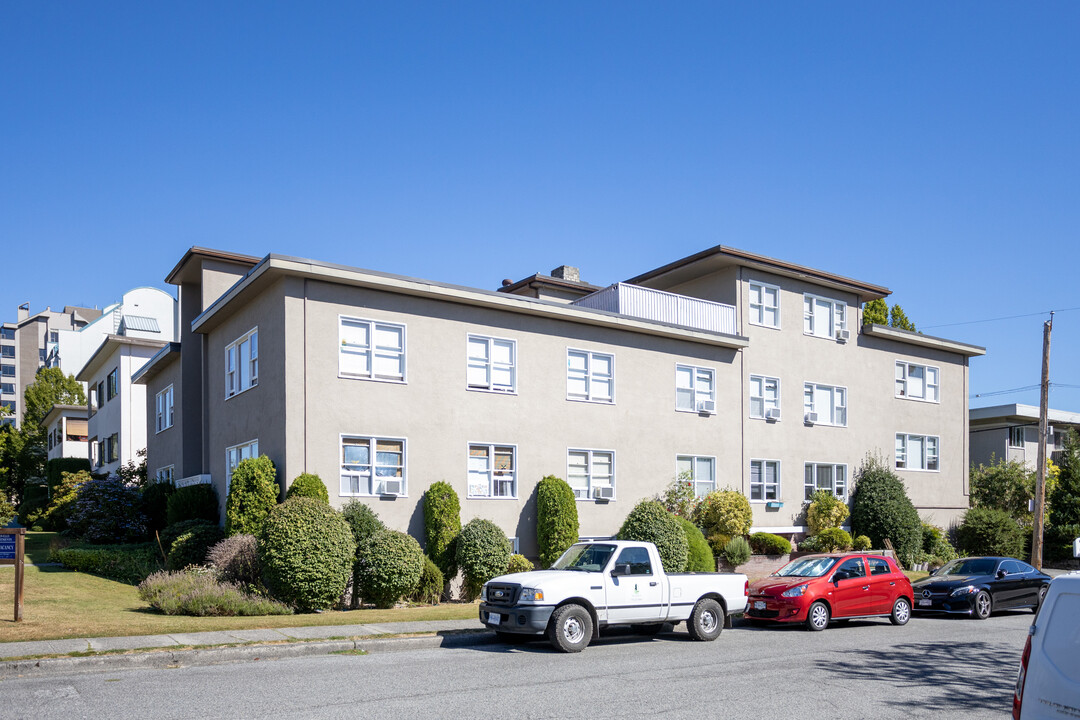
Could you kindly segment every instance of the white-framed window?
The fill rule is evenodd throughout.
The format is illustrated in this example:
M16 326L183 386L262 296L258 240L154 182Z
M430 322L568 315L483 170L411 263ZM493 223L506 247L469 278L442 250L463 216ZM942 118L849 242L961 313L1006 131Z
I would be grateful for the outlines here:
M750 465L750 500L760 502L775 501L780 499L780 462L776 460L752 459Z
M930 402L939 402L939 368L902 361L897 361L895 365L895 397Z
M750 324L780 329L780 289L776 286L750 280L749 285L750 296L749 305L750 310L749 317Z
M468 447L468 497L479 498L515 498L517 494L516 471L516 446L509 445L470 443Z
M780 419L780 378L758 375L751 375L749 383L750 389L750 417L762 419Z
M240 444L226 448L226 496L228 492L231 482L231 477L232 473L238 464L243 460L255 458L259 457L259 448L258 439L254 439Z
M846 329L847 304L843 302L810 294L804 294L804 334L825 338L835 339L838 331Z
M406 495L406 442L404 438L391 438L342 435L341 440L341 465L340 496Z
M156 471L155 478L156 482L161 483L174 484L174 465L170 465L166 467L160 468Z
M897 433L896 440L895 460L897 469L939 471L939 437Z
M615 477L615 452L609 450L569 449L567 456L567 481L575 493L576 499L586 500L595 498L614 499Z
M567 349L567 399L592 402L614 403L614 356L610 354L580 350Z
M715 374L713 369L708 368L676 364L676 410L681 411L714 414L716 409Z
M406 326L401 324L339 316L339 374L343 377L392 382L405 382L406 364Z
M226 347L226 398L232 397L258 384L258 327L249 331Z
M692 483L696 497L702 498L716 489L715 476L715 458L710 456L677 455L676 471L678 480Z
M472 390L480 390L512 394L516 392L516 341L479 335L469 334L467 338L467 389Z
M846 387L832 386L810 383L804 383L804 411L808 416L807 421L811 420L816 424L839 426L846 426L847 420ZM816 414L816 419L809 414Z
M156 394L156 432L160 432L173 426L174 406L174 390L173 385L169 385L168 387Z
M809 501L816 490L828 490L838 497L846 500L847 492L847 466L843 464L821 463L811 463L807 462L804 469L804 498Z
M1025 448L1025 427L1020 426L1009 427L1009 433L1008 446L1011 448Z

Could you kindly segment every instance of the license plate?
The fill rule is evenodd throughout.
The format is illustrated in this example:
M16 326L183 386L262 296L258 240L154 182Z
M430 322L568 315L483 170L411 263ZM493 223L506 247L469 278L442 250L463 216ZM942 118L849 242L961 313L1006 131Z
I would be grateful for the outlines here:
M928 606L932 605L932 600L930 599L921 599L917 602L919 606Z
M755 610L762 610L766 609L766 602L762 601L756 601L752 604Z
M487 618L487 623L496 625L501 624L502 617L501 614L489 612Z

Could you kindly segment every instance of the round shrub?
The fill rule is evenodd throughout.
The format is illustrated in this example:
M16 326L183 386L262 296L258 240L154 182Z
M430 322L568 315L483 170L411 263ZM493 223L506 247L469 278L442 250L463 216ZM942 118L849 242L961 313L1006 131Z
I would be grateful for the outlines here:
M273 463L265 454L255 458L251 458L240 461L232 471L225 509L225 530L228 535L241 534L256 534L273 507L277 504L280 492Z
M359 569L359 589L364 600L372 603L378 608L392 608L399 598L416 590L423 572L425 556L417 541L407 534L391 530L380 530L371 535L357 552Z
M510 543L505 534L498 526L488 520L477 518L467 523L458 535L456 563L465 576L463 589L467 598L475 598L485 582L492 578L505 573L511 553Z
M537 537L541 567L548 568L579 538L579 523L576 498L572 488L563 480L554 476L546 476L537 485Z
M818 537L816 536L808 536L801 541L798 546L799 550L803 552L817 553L825 551Z
M725 559L732 568L736 568L748 561L751 555L751 549L749 544L745 538L741 536L734 537L724 546L723 553Z
M455 542L461 530L460 511L460 503L457 493L449 483L441 481L431 484L424 495L425 538L427 554L440 569L446 581L452 579L457 573Z
M854 533L868 536L875 547L885 548L884 539L889 538L899 557L907 558L920 551L922 539L921 521L915 508L908 496L902 482L888 467L882 459L869 455L856 473L851 515L851 526Z
M219 521L219 506L217 494L213 486L209 484L197 484L176 489L167 499L167 525L172 525L186 520L197 519L212 523L216 525Z
M717 533L708 536L707 542L715 558L723 557L723 550L726 545L732 538L732 536L721 533Z
M256 538L249 534L239 534L225 538L211 547L206 556L206 561L218 571L222 579L226 581L251 586L259 584L261 574L257 555Z
M812 496L806 513L807 517L807 523L812 534L819 534L824 530L831 528L839 528L849 515L848 505L829 490L817 490Z
M416 603L435 605L439 604L444 584L444 577L436 565L425 554L420 579L415 589L409 596L409 600Z
M852 542L852 548L856 551L869 551L872 547L871 539L864 535L859 535L854 538Z
M1026 533L1005 511L993 508L971 508L966 512L963 520L957 530L958 541L965 555L996 555L1018 557L1023 553Z
M141 497L138 489L127 485L117 476L95 478L78 486L73 511L68 519L70 531L85 541L93 544L126 543L141 541L146 535L146 519L141 510Z
M257 554L265 582L275 597L302 611L331 608L345 590L353 564L356 546L349 525L339 512L318 500L297 497L289 499L271 510L257 536Z
M169 525L159 533L159 538L163 551L167 554L171 549L174 542L180 535L184 534L193 529L203 527L217 527L217 522L211 522L201 519L191 519Z
M757 532L750 536L749 543L752 549L755 554L776 555L789 554L791 551L791 543L786 539L777 535L765 532Z
M385 528L377 513L366 504L354 499L345 504L341 511L343 517L349 526L358 552L368 538L376 532ZM352 594L350 608L356 609L360 608L359 575L359 564L358 559L354 559L352 575Z
M731 536L748 534L752 523L753 514L749 501L743 493L733 490L718 490L710 493L700 502L695 510L694 523L705 530L706 535L723 534Z
M286 499L293 497L309 497L329 503L329 496L327 488L325 484L317 474L303 473L295 478L288 488L286 495Z
M526 572L530 572L534 570L533 563L527 559L524 555L518 554L512 554L509 559L508 565L506 570L506 574L510 574Z
M683 530L688 546L687 564L685 570L689 572L715 572L717 567L713 552L700 529L690 521L681 516L675 516Z
M168 552L167 568L171 570L180 570L190 565L200 565L205 562L209 549L224 537L222 529L216 525L205 524L196 526L177 536Z
M628 515L617 536L621 540L646 541L655 544L666 573L675 573L685 571L689 549L686 536L678 520L657 501L643 499Z
M842 529L833 527L835 528L827 528L818 533L816 537L819 545L820 551L827 552L845 551L852 547L852 539L849 533Z
M142 489L141 502L141 508L146 520L148 534L152 538L155 531L160 532L167 524L167 503L170 496L176 491L172 483L162 482L155 482L147 485Z

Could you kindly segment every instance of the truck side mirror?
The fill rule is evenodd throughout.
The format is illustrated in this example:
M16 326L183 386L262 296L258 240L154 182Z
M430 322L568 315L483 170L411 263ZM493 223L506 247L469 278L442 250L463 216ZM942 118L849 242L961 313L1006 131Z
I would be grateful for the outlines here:
M610 573L612 577L621 576L627 576L631 574L631 568L630 564L616 564Z

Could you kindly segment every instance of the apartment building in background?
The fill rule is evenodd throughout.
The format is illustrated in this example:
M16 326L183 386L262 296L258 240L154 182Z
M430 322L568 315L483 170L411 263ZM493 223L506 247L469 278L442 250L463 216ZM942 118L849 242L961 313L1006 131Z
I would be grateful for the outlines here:
M163 480L212 483L223 501L233 467L246 456L269 455L284 486L304 471L322 476L336 507L354 498L370 504L389 526L423 537L421 496L432 482L446 480L462 498L462 521L484 516L500 525L526 555L535 556L535 487L544 475L563 476L576 492L582 536L611 536L637 501L658 494L677 477L692 482L698 494L729 487L746 494L754 510L754 529L790 535L805 533L804 502L818 488L849 498L855 472L869 453L879 455L897 470L922 516L947 525L967 508L969 358L983 354L982 347L860 322L861 303L890 294L882 287L720 245L604 289L584 283L570 265L491 292L272 254L260 259L192 247L166 280L179 287L181 342L162 346L135 376L146 387L148 470Z
M1040 408L1036 406L1021 404L1009 404L971 409L969 413L971 461L975 465L984 464L989 465L1001 460L1021 462L1030 470L1037 470ZM1047 457L1055 462L1060 462L1066 434L1070 428L1080 430L1080 413L1048 409Z
M46 432L47 440L47 459L66 458L89 458L87 407L82 405L55 404L40 424Z

